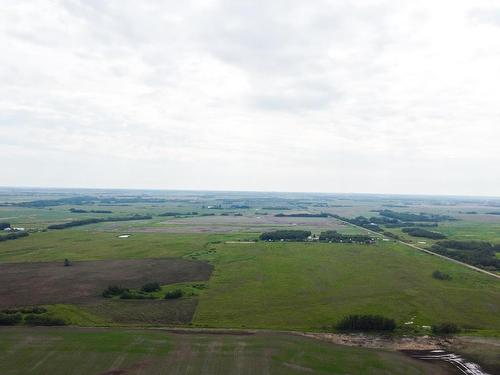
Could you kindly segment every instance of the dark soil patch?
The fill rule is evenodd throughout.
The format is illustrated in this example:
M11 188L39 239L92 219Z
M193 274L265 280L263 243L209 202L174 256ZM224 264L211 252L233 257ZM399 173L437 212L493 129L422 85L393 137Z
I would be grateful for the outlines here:
M71 266L65 267L63 262L44 262L0 264L0 308L33 305L61 303L71 303L75 304L90 303L103 300L101 293L109 285L115 284L129 288L137 288L147 282L156 281L163 285L171 283L208 280L214 267L206 262L172 258L166 259L156 259L88 261L73 262ZM145 301L140 301L143 307Z

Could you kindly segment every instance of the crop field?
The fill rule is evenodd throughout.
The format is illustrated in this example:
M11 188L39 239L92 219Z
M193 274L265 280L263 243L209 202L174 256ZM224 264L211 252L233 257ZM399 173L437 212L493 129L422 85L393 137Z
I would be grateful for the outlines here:
M397 352L340 346L298 336L274 333L240 334L195 334L170 333L158 331L82 329L68 328L54 329L40 328L35 330L2 328L0 332L2 339L0 343L0 373L7 375L49 374L53 375L66 374L69 368L74 375L103 375L210 374L236 373L241 374L302 374L306 373L327 374L401 374L410 375L431 374L441 375L454 373L448 367L417 361Z

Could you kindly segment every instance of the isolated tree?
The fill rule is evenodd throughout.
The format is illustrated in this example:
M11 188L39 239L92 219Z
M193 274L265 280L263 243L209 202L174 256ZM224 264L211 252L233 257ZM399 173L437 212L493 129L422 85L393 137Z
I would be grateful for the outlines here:
M71 264L69 260L69 259L66 258L64 261L64 266L66 267L71 266Z

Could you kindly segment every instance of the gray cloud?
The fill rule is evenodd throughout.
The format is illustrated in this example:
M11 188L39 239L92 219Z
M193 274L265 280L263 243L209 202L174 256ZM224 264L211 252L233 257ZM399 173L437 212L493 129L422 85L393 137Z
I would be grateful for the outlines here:
M496 141L500 136L498 99L500 95L500 31L497 20L498 8L493 0L471 0L407 3L391 0L349 2L341 1L181 1L59 1L6 3L0 17L0 150L15 162L4 169L2 185L37 185L276 190L358 191L500 195L500 175L482 166L500 164Z

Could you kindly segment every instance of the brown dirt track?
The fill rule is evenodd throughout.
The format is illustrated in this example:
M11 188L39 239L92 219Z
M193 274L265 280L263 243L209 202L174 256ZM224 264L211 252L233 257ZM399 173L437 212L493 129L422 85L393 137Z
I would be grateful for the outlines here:
M150 281L156 281L162 284L208 280L213 268L210 264L200 261L194 261L174 258L166 259L157 259L89 261L73 262L71 267L64 267L63 262L44 262L0 264L0 308L45 304L64 303L71 303L75 304L102 301L101 293L108 285L115 284L125 287L136 288Z

